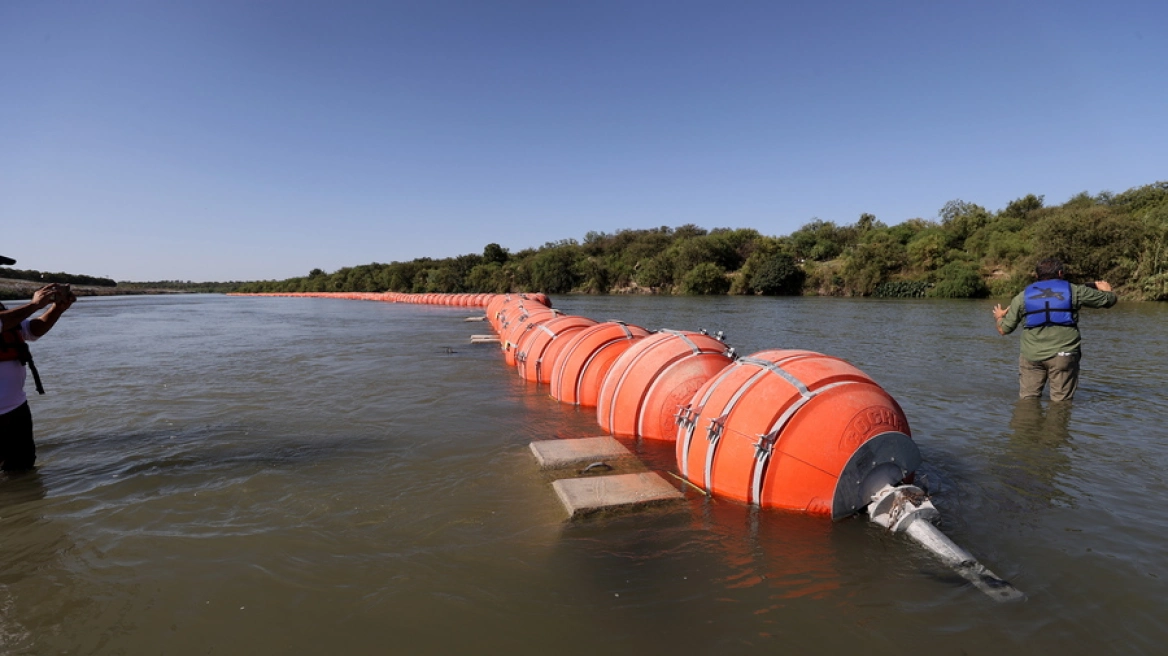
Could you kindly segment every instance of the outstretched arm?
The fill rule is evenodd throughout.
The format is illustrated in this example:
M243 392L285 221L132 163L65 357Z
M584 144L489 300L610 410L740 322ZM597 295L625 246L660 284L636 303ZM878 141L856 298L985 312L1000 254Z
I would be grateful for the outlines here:
M1089 286L1076 287L1075 290L1078 295L1078 301L1082 306L1092 308L1108 308L1114 306L1118 300L1118 296L1113 292L1112 287L1107 281L1095 281L1093 287Z
M68 286L59 286L52 304L48 311L30 322L29 329L34 336L39 338L45 334L52 328L63 313L76 301L76 297Z
M31 302L20 307L0 311L0 330L6 331L18 326L26 319L30 317L37 311L52 303L57 293L57 284L51 284L37 290L33 295Z

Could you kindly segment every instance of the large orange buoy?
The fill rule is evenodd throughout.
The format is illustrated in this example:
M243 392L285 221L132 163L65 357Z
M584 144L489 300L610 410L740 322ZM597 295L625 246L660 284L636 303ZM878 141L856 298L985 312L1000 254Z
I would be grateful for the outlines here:
M544 308L524 313L518 317L501 333L501 340L504 349L511 352L512 359L508 360L508 364L519 366L519 357L524 344L532 338L537 327L563 315L559 311Z
M559 401L589 407L595 406L599 389L605 375L615 359L635 342L649 334L644 328L615 321L610 321L587 328L575 334L559 354L553 366L550 395Z
M574 334L596 324L594 320L580 316L566 315L543 322L530 332L530 337L518 346L516 358L519 375L526 380L545 384L550 383L552 371L552 363L560 352L562 345L566 344Z
M489 320L493 325L499 311L503 305L511 301L511 296L507 294L497 294L486 303L485 312Z
M887 484L898 484L913 473L921 460L902 409L889 394L860 370L840 359L808 351L770 349L736 361L706 382L680 412L676 451L679 470L690 481L717 496L773 508L789 509L841 518L866 507L874 493Z
M546 306L538 305L538 309L529 312L525 311L513 318L500 334L500 343L505 355L505 361L507 365L512 366L516 365L517 348L523 336L537 325L555 318L560 315L559 311L546 308Z
M677 435L676 420L678 410L689 402L699 387L733 361L724 343L709 334L684 331L662 330L638 341L616 359L604 379L598 395L597 419L602 429L619 436L666 440L675 440Z
M541 307L546 309L550 309L550 302L548 302L547 297L542 294L538 294L534 295L530 294L520 294L519 299L521 303L530 309L537 307Z
M509 329L516 318L526 314L528 311L528 307L522 299L515 298L512 302L504 304L499 310L496 329L500 336L503 337L504 333Z
M496 333L501 333L504 321L509 310L513 309L517 306L519 299L513 295L498 295L492 302L488 304L486 313L489 321L493 329Z

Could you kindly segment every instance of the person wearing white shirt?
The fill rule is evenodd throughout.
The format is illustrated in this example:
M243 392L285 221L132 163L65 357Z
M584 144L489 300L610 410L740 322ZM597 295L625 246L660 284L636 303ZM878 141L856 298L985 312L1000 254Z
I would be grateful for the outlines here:
M76 299L68 284L51 284L37 290L28 304L8 310L0 303L0 471L20 471L32 469L36 459L31 412L28 405L25 389L27 371L33 372L38 392L43 393L27 344L38 339L48 332ZM33 317L36 312L48 308L41 316Z

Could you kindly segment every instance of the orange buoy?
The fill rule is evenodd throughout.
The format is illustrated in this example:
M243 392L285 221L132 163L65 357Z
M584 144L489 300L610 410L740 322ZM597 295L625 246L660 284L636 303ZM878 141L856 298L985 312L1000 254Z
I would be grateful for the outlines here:
M532 301L543 305L549 308L553 307L551 301L547 295L542 293L535 293L526 295L528 299Z
M675 441L677 434L676 419L679 408L689 403L697 389L714 375L733 362L724 343L709 334L684 331L662 330L638 341L616 359L604 378L597 400L597 420L603 430L618 436Z
M507 294L501 294L496 296L487 304L486 311L486 316L493 329L496 333L500 332L501 324L501 317L504 310L514 300L512 296Z
M870 503L872 495L886 484L896 484L911 476L921 459L901 408L889 394L862 371L840 359L808 351L770 349L736 361L707 381L680 412L676 451L679 470L691 482L717 496L772 508L792 509L839 518L855 513Z
M503 305L500 309L497 316L497 331L501 337L517 317L526 313L527 309L524 303L521 299L516 299Z
M530 333L530 337L518 346L516 358L519 375L526 380L545 384L550 383L553 363L562 346L567 343L574 334L596 324L594 320L580 316L564 315L539 324Z
M615 321L610 321L587 328L575 334L559 354L553 367L550 395L561 402L591 407L595 406L602 381L615 359L635 342L649 334L644 328Z
M501 333L500 343L504 351L506 364L510 366L516 366L517 347L524 334L539 324L553 319L560 314L558 310L552 310L542 306L536 306L540 308L529 312L525 311L514 318Z

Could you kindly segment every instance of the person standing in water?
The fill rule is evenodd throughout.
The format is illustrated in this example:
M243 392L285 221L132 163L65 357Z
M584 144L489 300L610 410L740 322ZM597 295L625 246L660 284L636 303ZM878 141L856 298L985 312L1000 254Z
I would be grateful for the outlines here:
M1036 265L1036 281L1013 298L1008 308L996 304L993 311L999 335L1008 335L1021 325L1023 330L1020 342L1019 377L1019 398L1038 398L1049 380L1051 401L1070 401L1077 391L1081 356L1081 336L1078 325L1080 307L1109 308L1116 304L1118 298L1107 281L1098 281L1085 285L1074 284L1064 280L1063 263L1056 259L1047 257Z
M51 330L63 313L72 305L76 298L68 285L51 284L37 290L28 304L8 310L0 303L0 471L20 471L32 469L36 459L32 418L25 392L26 370L32 372L38 393L44 394L27 342L35 341ZM47 307L47 311L34 319L35 312Z

